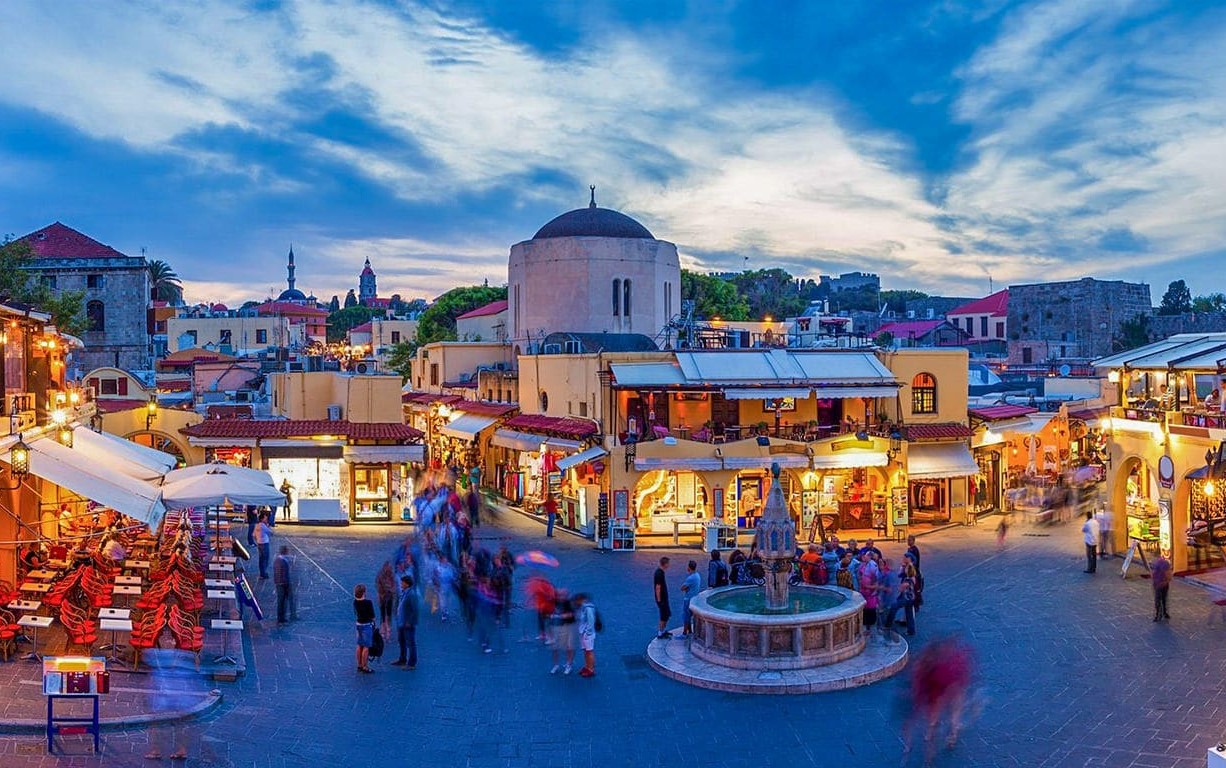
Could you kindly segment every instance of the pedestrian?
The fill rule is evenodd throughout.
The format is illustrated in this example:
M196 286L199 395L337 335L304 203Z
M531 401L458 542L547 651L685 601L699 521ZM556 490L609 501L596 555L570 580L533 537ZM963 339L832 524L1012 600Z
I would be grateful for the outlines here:
M285 503L283 506L283 520L289 521L291 511L293 486L289 482L287 477L283 481L279 489L285 498Z
M840 558L835 548L837 544L833 539L825 543L821 556L825 577L824 581L818 582L830 585L836 584Z
M869 553L875 556L879 560L882 556L881 550L875 546L874 539L868 537L864 546L860 548L858 554L862 554Z
M689 637L692 632L692 616L690 610L690 602L701 590L701 578L697 571L697 563L694 559L687 562L687 575L681 586L681 590L683 598L683 637Z
M708 565L707 586L711 588L726 586L729 584L729 572L725 563L721 560L721 556L719 550L713 550L710 555L710 560Z
M354 587L353 611L355 615L357 643L356 654L358 672L370 673L374 671L369 667L369 655L371 646L373 642L374 624L376 619L375 608L371 600L366 597L367 589L364 584L359 584Z
M906 555L910 556L911 560L918 571L921 567L920 557L921 558L920 550L916 542L916 536L912 534L913 535L908 535L907 540L908 545L906 551Z
M579 593L574 596L574 605L578 615L578 629L580 643L584 653L584 665L578 674L582 677L591 677L595 675L595 655L594 650L597 628L597 612L596 607L585 593ZM692 571L696 568L696 563L690 561L693 566Z
M1096 573L1097 549L1097 545L1100 531L1098 521L1094 519L1093 513L1087 511L1085 517L1085 522L1082 527L1083 538L1085 545L1086 552L1087 566L1084 572L1091 574Z
M246 505L244 508L245 518L247 525L247 543L250 545L255 545L254 533L258 522L257 508L253 505Z
M273 565L273 580L277 598L277 625L285 625L288 621L287 612L291 605L292 597L292 572L288 546L282 545Z
M1151 565L1151 579L1154 595L1154 622L1170 619L1168 608L1168 598L1172 575L1172 565L1165 552L1160 551Z
M495 590L498 596L500 604L499 623L505 629L509 629L512 604L514 559L504 545L494 558L490 577L491 585Z
M840 565L836 575L836 585L849 590L854 588L854 581L852 571L852 565L853 559L851 553L849 552L843 555Z
M1008 515L1001 514L996 530L996 547L998 552L1003 551L1006 543L1006 539L1008 531Z
M564 675L569 675L573 668L574 652L575 616L573 604L566 590L558 590L555 602L554 612L551 618L553 634L552 655L553 665L549 673L555 674L561 669Z
M669 557L660 557L658 568L654 571L653 582L654 598L657 606L659 619L657 634L657 639L669 639L672 635L667 630L667 623L671 616L671 611L669 606L668 591L665 572L670 562Z
M815 585L824 582L824 574L820 572L822 568L822 557L816 544L809 544L806 551L799 559L802 578L805 584Z
M407 667L408 670L414 670L418 660L415 632L419 619L419 605L412 577L406 573L400 577L400 587L395 615L399 650L399 657L390 665Z
M376 590L381 628L384 637L391 638L391 622L394 617L396 594L396 581L394 572L390 561L385 561L376 576Z
M859 590L865 602L862 625L866 632L874 628L877 623L877 608L879 603L878 574L876 565L869 554L865 553L862 557L862 565L859 571Z
M907 627L907 636L914 636L916 631L915 612L917 589L916 583L917 579L914 565L906 561L903 566L897 594L888 610L885 622L891 640L895 640L895 633L893 628L898 612L902 609Z
M545 510L547 522L546 538L552 538L557 515L557 503L552 494L548 495L543 504L543 509Z
M1098 556L1104 558L1113 556L1112 525L1111 517L1104 505L1099 505L1096 513L1095 518L1099 526L1099 543Z
M256 524L254 535L255 543L258 550L259 564L259 580L268 580L268 568L271 551L271 538L272 532L267 523L267 513L261 513Z

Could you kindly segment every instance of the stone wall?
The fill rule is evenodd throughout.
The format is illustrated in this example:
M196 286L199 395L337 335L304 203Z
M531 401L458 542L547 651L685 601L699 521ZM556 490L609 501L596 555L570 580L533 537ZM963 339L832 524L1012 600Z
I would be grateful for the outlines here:
M101 302L104 324L103 331L87 330L80 335L86 349L72 352L72 365L83 372L107 365L127 370L146 369L152 364L147 312L150 291L148 273L144 259L139 257L99 259L40 259L35 261L31 270L46 280L53 280L54 293L84 292L84 305L87 309L91 302Z
M1009 364L1014 365L1043 363L1052 360L1086 360L1110 354L1121 323L1152 311L1149 285L1117 281L1083 280L1010 286L1007 326L1008 330Z

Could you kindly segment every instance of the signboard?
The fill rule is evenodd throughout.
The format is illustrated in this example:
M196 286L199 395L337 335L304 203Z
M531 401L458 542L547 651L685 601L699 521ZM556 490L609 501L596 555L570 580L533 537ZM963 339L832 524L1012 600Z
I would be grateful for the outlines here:
M1161 496L1158 502L1159 530L1159 549L1160 553L1169 553L1171 550L1171 538L1172 516L1171 501L1169 497Z
M613 495L613 516L616 521L626 521L629 517L629 490L616 490Z
M724 489L720 487L713 488L713 517L717 520L723 520L725 508L724 495Z
M904 526L909 524L909 509L908 486L899 486L893 488L891 501L892 517L894 526Z
M609 536L610 517L609 498L607 493L601 492L598 497L597 526L597 539L602 546Z
M796 411L796 398L792 397L784 397L778 398L765 399L762 401L763 405L763 412L784 411Z
M802 492L802 513L801 528L808 528L812 525L819 512L820 506L820 495L818 490L806 490Z
M102 657L64 657L43 657L43 678L42 682L44 695L69 696L88 696L109 693L109 674L106 670L106 659Z
M1158 466L1158 476L1160 487L1167 489L1172 489L1174 485L1174 466L1173 461L1169 455L1164 455L1159 459Z

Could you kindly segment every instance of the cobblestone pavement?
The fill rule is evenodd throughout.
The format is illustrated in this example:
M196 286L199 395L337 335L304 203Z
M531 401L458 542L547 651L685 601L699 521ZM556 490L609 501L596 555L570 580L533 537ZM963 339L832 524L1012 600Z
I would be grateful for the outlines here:
M479 534L492 549L506 535L513 548L542 547L561 558L555 581L593 594L606 624L598 642L598 676L591 680L549 674L549 652L531 640L522 613L514 622L507 654L484 655L465 639L463 626L429 617L419 629L420 666L414 673L388 667L394 647L372 676L354 672L350 587L358 580L373 584L373 573L407 529L391 527L321 530L277 528L278 535L297 550L302 583L298 621L285 628L255 628L245 646L249 673L234 684L220 684L226 700L209 715L181 726L195 765L223 766L394 765L579 767L602 766L896 765L903 763L896 708L906 675L854 691L798 697L753 697L690 688L652 673L642 657L655 622L649 581L659 550L612 554L595 553L588 542L567 536L546 540L536 522L504 513L498 528L485 527ZM938 766L1204 766L1206 749L1226 734L1226 701L1220 695L1226 672L1226 627L1207 625L1208 597L1200 589L1176 582L1171 595L1172 623L1152 624L1149 581L1119 578L1119 559L1102 565L1096 576L1084 575L1078 528L1071 525L1031 531L1015 528L1005 553L996 553L991 525L951 530L920 539L928 586L916 647L937 634L959 633L977 649L985 707L956 747L938 755ZM152 734L139 728L105 733L102 760L85 755L89 747L69 736L64 745L79 757L47 758L33 735L0 739L1 765L157 765L141 758ZM674 552L670 577L676 591L686 559L703 557L692 550ZM164 726L151 737L165 742L170 736ZM262 586L263 601L271 608L271 587ZM900 545L886 545L887 555L901 552Z

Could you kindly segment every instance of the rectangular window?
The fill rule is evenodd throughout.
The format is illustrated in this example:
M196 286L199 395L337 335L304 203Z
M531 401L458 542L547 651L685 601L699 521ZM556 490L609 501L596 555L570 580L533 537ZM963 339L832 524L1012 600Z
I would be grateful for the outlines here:
M614 317L618 317L619 313L621 296L621 279L614 279L612 282L612 313Z
M50 289L54 290L57 286L57 280L55 275L40 275L39 280L40 284Z
M99 393L103 395L118 395L118 384L116 379L109 378L107 379L101 379L101 386Z
M588 404L585 402L579 402L579 416L587 418L588 414Z
M980 336L986 338L988 335L988 320L987 316L983 316L985 317L980 318Z
M580 342L576 340L570 340L565 342L565 354L580 354L581 350Z
M102 274L88 274L86 280L88 289L97 290L104 288L104 280Z
M391 344L399 344L401 341L401 331L391 331Z
M995 337L999 339L1003 339L1005 335L1004 329L1006 324L1003 322L997 322L996 324Z
M1033 361L1033 355L1032 348L1028 347L1024 347L1022 350L1022 364L1031 364Z
M117 380L117 394L121 396L128 396L129 383L127 378L121 378Z
M430 385L439 385L439 367L437 363L432 363L430 366Z
M965 318L966 331L968 335L973 336L974 334L974 319L970 317Z
M268 339L268 334L267 329L256 329L256 344L266 344Z
M929 414L936 413L935 392L935 387L927 387L913 386L912 391L912 411L916 414Z
M219 343L225 345L232 345L232 329L221 329L219 335Z

